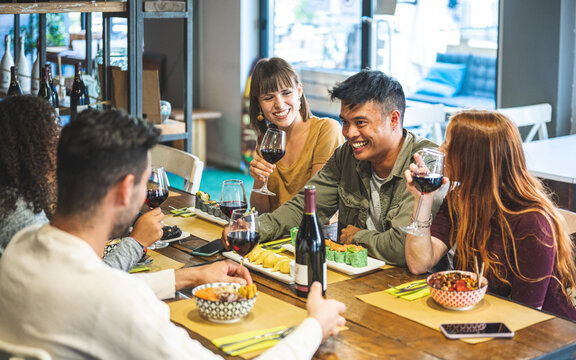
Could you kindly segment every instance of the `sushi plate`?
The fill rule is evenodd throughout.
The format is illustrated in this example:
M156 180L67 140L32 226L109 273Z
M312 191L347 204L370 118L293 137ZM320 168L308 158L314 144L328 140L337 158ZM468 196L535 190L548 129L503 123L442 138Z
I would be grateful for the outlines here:
M367 261L367 266L363 267L353 267L344 263L339 263L331 260L327 260L327 267L333 270L338 271L347 275L358 275L370 272L380 268L386 265L385 262L368 256ZM293 244L286 244L282 246L286 250L294 253L295 250Z

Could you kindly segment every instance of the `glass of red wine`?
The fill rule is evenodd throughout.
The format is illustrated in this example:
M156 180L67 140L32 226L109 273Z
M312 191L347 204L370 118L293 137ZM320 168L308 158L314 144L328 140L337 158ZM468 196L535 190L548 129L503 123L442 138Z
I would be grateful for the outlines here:
M244 187L242 180L237 180L226 180L223 182L220 201L220 209L224 214L230 218L233 211L237 209L246 210L247 208L247 200Z
M444 165L444 154L436 149L424 148L416 153L414 158L417 168L417 172L412 171L413 182L416 188L423 194L429 193L438 189L442 184ZM417 221L423 196L420 196L416 210L412 217L412 220L410 224L406 226L401 226L400 229L407 233L418 236L424 236L426 233L419 228Z
M153 167L149 178L147 184L146 204L152 209L158 207L167 200L169 192L167 175L163 168L164 167ZM152 249L160 249L169 245L166 241L159 240L147 248Z
M261 142L260 149L261 156L269 163L273 164L279 161L285 155L285 145L286 133L282 130L274 128L268 128ZM259 189L254 189L251 191L264 195L275 196L276 194L268 190L267 185L268 178L266 178L263 186Z
M259 227L260 225L258 212L254 210L248 211L241 209L237 209L232 211L229 222L229 231L227 237L232 250L238 254L241 258L241 266L243 265L244 257L250 253L259 242L260 238Z

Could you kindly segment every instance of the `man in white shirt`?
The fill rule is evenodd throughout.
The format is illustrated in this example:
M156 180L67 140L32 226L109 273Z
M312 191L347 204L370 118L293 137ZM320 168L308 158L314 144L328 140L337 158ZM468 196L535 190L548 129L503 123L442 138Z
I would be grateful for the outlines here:
M147 179L150 172L149 150L158 140L158 132L148 123L116 111L99 112L87 110L78 115L62 132L58 148L58 205L50 224L30 226L17 234L9 244L0 262L0 338L9 342L46 349L54 358L151 359L209 359L218 357L189 337L185 330L170 323L168 306L159 300L146 283L124 272L109 267L101 261L107 239L125 230L144 201ZM319 286L314 284L307 305L309 316L295 332L260 357L270 359L300 359L312 357L323 338L335 334L345 321L340 314L346 309L342 303L322 298ZM233 278L251 281L248 273L233 262L224 261L190 270L188 281L193 285Z

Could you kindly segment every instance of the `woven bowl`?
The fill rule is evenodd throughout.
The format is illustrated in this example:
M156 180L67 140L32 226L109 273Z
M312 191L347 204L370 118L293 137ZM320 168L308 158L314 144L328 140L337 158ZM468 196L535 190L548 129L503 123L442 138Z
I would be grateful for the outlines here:
M237 289L241 287L239 284L223 282L211 283L202 285L197 287L192 290L192 294L196 302L199 311L201 315L211 321L221 323L233 323L238 321L242 318L250 313L255 303L258 293L253 298L246 300L241 300L233 302L211 301L200 298L195 295L197 290L212 287L220 287L230 285Z
M447 309L456 310L467 310L471 308L482 300L486 292L488 283L487 279L483 276L481 281L482 287L476 290L462 291L453 291L438 289L431 286L431 280L435 278L438 275L452 273L459 273L470 276L474 279L476 279L476 273L456 270L455 270L453 271L446 271L438 272L428 276L427 281L432 298L439 304Z

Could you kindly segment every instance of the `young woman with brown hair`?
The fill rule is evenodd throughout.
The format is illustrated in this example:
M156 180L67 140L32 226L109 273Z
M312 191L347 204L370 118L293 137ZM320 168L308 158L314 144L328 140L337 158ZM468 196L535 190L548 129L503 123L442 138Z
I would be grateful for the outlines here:
M286 154L275 164L271 164L264 160L258 150L251 161L249 171L254 180L254 189L260 188L268 176L268 187L277 196L268 196L252 192L250 202L260 213L271 212L298 193L312 176L324 166L336 148L344 142L339 123L335 119L313 117L298 75L292 66L281 58L274 57L260 60L253 71L250 90L250 115L251 125L258 134L258 147L268 127L275 127L286 132Z
M570 290L575 289L576 269L574 261L574 246L567 232L565 220L557 211L540 181L528 173L518 128L502 114L492 111L469 110L457 113L450 119L445 140L439 150L445 153L445 182L452 179L452 187L430 227L430 215L433 193L423 195L414 187L410 170L406 172L408 187L415 197L423 196L418 222L427 235L421 237L407 234L405 251L407 264L411 272L418 274L428 271L450 248L455 250L455 268L472 271L475 257L484 262L489 283L489 291L533 307L576 320L576 309L571 301ZM416 171L417 166L413 164L411 170Z

